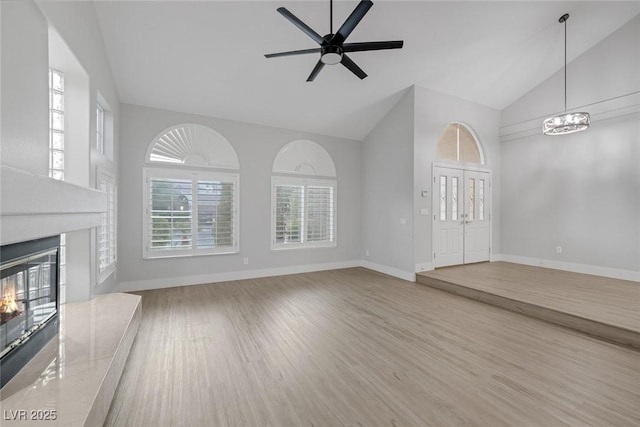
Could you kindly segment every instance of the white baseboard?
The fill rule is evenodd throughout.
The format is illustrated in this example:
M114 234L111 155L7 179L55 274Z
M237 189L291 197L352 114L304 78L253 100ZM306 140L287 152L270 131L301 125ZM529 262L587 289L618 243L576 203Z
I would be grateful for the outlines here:
M367 261L359 261L361 262L360 266L368 269L389 275L404 280L412 282L416 282L416 277L415 273L413 273L391 267L374 263Z
M491 253L490 256L490 262L502 261L502 254L497 254Z
M121 282L113 292L120 292L138 291L211 283L238 280L250 279L312 272L348 268L358 267L362 266L362 262L358 260L340 262L302 265L272 268L208 274L202 275L183 276L157 279L142 280Z
M549 268L579 273L614 278L623 280L640 281L640 272L636 271L627 270L567 262L518 256L514 255L501 254L499 259L503 261L527 265L544 267Z
M433 263L429 262L427 263L419 263L415 265L415 271L417 272L430 271L434 270Z

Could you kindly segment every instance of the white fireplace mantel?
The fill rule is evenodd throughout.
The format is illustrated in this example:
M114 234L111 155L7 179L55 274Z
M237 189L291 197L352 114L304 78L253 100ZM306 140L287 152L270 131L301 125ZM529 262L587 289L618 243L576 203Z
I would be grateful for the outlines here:
M45 176L40 176L4 165L0 165L0 241L2 245L84 229L100 226L101 214L107 210L107 193L62 181L55 180Z

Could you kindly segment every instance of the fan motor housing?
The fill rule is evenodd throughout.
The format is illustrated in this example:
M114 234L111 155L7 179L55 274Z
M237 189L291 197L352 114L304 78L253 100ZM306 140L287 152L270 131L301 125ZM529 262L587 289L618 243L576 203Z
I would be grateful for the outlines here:
M334 45L321 46L321 61L325 64L330 65L334 65L340 63L342 59L343 51L342 47Z

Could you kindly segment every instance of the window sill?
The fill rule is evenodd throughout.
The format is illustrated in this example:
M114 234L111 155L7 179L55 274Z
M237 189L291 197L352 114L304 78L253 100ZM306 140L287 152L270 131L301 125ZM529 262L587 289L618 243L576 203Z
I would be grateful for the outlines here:
M100 272L99 271L97 284L100 285L104 282L113 274L114 274L117 269L116 263L109 265L109 267L102 272Z
M167 254L152 254L154 255L147 254L143 254L143 260L165 259L170 258L190 258L210 256L225 255L231 255L240 253L239 248L234 248L230 251L207 253L201 253Z
M316 249L321 249L336 248L338 243L334 242L330 244L307 245L303 244L304 245L281 246L271 246L271 251L288 251L293 250Z

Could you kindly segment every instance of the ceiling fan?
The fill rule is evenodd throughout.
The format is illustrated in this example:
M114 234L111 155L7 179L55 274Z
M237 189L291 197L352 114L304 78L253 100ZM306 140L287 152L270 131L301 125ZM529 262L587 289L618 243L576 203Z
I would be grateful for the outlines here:
M330 33L322 37L284 7L277 8L278 12L320 45L320 48L307 49L275 53L265 55L266 58L289 56L314 53L320 53L320 58L308 78L308 82L313 81L325 65L334 65L340 63L361 79L367 77L366 73L348 57L346 53L375 50L398 49L403 47L403 41L386 41L343 43L373 5L371 0L362 0L334 35L333 30L333 0L330 0Z

